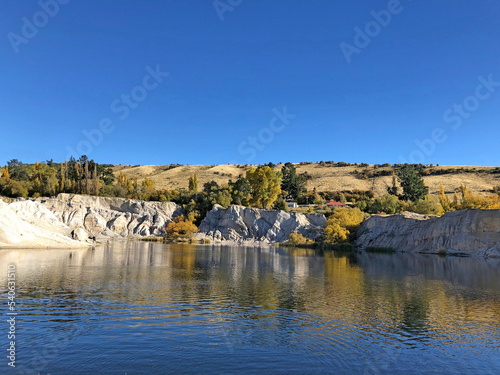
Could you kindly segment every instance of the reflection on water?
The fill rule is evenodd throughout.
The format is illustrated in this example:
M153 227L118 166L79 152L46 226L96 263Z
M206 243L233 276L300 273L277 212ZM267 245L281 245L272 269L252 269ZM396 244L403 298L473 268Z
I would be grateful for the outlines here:
M17 337L18 373L90 373L259 373L344 373L348 374L417 373L500 373L500 268L498 263L471 259L401 254L319 254L311 250L262 249L235 247L154 244L137 242L119 242L92 250L0 250L1 279L4 297L8 264L15 263L17 267L18 333ZM3 334L2 341L7 348L7 338Z

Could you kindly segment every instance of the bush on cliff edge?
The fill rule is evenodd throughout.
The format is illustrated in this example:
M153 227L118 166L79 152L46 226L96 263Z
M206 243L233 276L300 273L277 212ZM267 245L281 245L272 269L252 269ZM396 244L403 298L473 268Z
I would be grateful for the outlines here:
M355 232L364 220L365 216L363 212L357 208L339 208L327 220L324 231L324 243L339 243L348 242L350 235Z

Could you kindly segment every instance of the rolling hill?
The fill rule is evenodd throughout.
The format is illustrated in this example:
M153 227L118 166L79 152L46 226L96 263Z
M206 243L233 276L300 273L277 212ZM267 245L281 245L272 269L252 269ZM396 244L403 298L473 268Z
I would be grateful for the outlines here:
M392 166L386 165L369 165L365 164L353 165L334 164L328 163L304 163L294 164L297 168L297 174L305 174L307 178L307 190L312 191L315 187L318 192L328 191L373 190L376 196L380 196L386 193L386 188L392 184ZM230 179L236 180L240 174L244 175L249 165L154 165L142 166L116 165L112 168L116 176L121 172L129 178L137 177L140 183L146 177L154 181L156 189L187 189L189 176L197 173L199 186L202 187L204 183L214 180L220 185L227 184ZM431 195L437 195L442 182L446 193L453 193L462 183L467 185L469 189L484 196L490 193L494 187L500 185L500 167L446 166L431 166L424 167L423 171L425 183L429 187ZM281 170L282 165L278 164L275 168Z

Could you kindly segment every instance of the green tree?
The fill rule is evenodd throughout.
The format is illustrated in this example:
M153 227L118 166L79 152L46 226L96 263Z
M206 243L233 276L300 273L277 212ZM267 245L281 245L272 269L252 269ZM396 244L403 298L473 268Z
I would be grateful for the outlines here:
M300 176L297 176L297 170L292 163L285 163L281 169L281 173L283 174L283 179L281 182L281 190L287 194L285 198L297 200L306 190L305 187L306 182L304 178Z
M394 171L393 170L392 179L392 187L388 187L387 190L388 194L396 196L398 195L398 190L396 176Z
M29 189L31 185L28 181L23 181L9 180L1 179L7 183L3 186L2 193L10 197L28 197Z
M287 193L285 198L297 200L306 190L306 181L304 177L296 175L296 167L292 163L288 162L283 165L282 170L282 177L281 190Z
M398 175L403 191L402 199L409 200L413 202L417 202L424 199L429 193L429 188L426 186L422 177L415 165L406 164L399 170Z
M217 191L220 188L218 184L213 180L209 182L208 182L203 185L204 187L203 191L208 194L213 191Z
M205 204L207 211L211 209L213 205L218 204L225 208L227 208L231 204L232 198L230 191L226 188L220 188L215 184L217 186L213 186L205 192L206 196L205 201L210 205L208 206ZM203 206L203 202L202 203Z
M285 200L282 195L280 195L275 202L273 208L277 210L288 211L288 206Z
M248 181L245 177L240 176L237 181L233 183L230 179L229 183L228 183L232 198L232 203L238 205L249 206L251 199L251 187Z
M222 189L216 192L215 195L215 200L214 204L218 204L225 208L229 207L231 203L232 199L231 195L228 189Z
M317 205L323 205L325 202L323 198L317 193L316 188L314 188L313 191L314 199L313 203Z
M265 208L270 208L281 192L281 187L282 173L274 171L273 169L268 166L262 166L256 169L250 168L245 175L252 189L252 203L258 207Z
M377 199L369 205L369 209L370 213L374 213L382 212L388 214L394 214L400 211L401 203L397 197L393 195L387 194L382 197Z
M424 199L420 200L411 206L410 210L418 214L431 215L436 215L440 216L444 213L444 209L436 200L432 199L427 195Z
M197 193L198 191L198 180L196 172L193 177L193 192Z
M13 179L21 181L29 181L29 176L27 170L27 166L17 159L13 159L7 162L9 170L10 178Z

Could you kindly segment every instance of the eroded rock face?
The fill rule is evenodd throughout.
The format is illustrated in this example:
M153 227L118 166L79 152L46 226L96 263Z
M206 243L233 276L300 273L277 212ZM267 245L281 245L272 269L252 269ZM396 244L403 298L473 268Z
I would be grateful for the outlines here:
M86 246L86 244L78 241L73 240L68 236L70 229L63 224L54 219L53 215L34 202L30 201L8 204L0 199L0 248L69 248Z
M103 217L96 213L91 212L86 215L84 219L84 226L86 230L94 236L96 236L100 234L106 230L107 226L107 222Z
M70 232L70 228L59 220L53 213L40 203L29 200L24 200L22 201L16 201L9 204L10 209L21 219L33 225L45 228L63 234L67 234Z
M408 216L403 214L385 217L381 216L373 216L362 224L358 231L357 245L364 246L391 247L397 251L410 252L438 253L443 252L451 253L460 252L489 257L500 257L500 210L464 210L449 212L441 217L427 218L416 215Z
M52 213L59 220L70 228L83 228L93 235L118 236L126 237L131 236L148 236L152 235L159 236L163 235L167 224L171 222L175 217L182 214L182 208L173 202L148 202L119 198L102 197L66 194L60 194L54 198L38 198L37 201Z
M307 238L316 239L322 236L323 230L326 220L325 215L295 213L291 213L284 211L259 209L240 206L231 206L226 209L216 204L199 226L198 238L203 238L207 237L216 242L223 241L229 241L239 243L257 241L271 243L286 241L291 233L296 232Z

